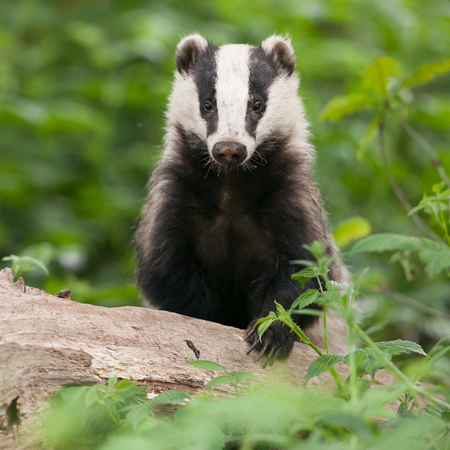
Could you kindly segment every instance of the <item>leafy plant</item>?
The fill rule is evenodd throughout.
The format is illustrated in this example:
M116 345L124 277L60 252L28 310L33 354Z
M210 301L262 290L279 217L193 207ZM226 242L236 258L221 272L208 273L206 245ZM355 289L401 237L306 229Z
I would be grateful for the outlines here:
M223 366L217 363L211 361L205 360L193 360L186 363L198 368L210 371L224 371L226 375L222 376L217 376L212 379L207 383L206 388L228 385L229 384L233 385L235 389L236 395L239 396L238 385L243 383L246 379L248 383L248 389L250 389L250 380L255 379L255 376L245 371L229 371Z
M49 272L45 266L42 262L30 256L23 256L11 255L3 258L2 257L2 261L12 261L12 268L14 275L15 281L24 274L29 272L37 268L41 269L49 277Z

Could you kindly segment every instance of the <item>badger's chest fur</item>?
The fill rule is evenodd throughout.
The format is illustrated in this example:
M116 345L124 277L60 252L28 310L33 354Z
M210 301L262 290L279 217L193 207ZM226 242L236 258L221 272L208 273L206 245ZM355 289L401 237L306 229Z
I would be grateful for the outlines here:
M275 308L274 300L288 308L303 290L299 284L291 280L291 275L302 267L290 264L292 260L311 259L312 255L302 246L316 240L328 242L331 255L336 250L328 232L322 202L311 176L312 148L308 141L307 124L300 99L297 95L298 77L294 74L295 56L289 42L277 36L270 37L258 47L243 45L229 45L218 47L195 34L182 40L177 48L176 63L178 68L167 112L167 131L163 156L151 179L149 195L136 236L139 258L136 274L138 283L150 304L166 310L242 328L248 328L248 338L254 348L259 346L256 333L252 333L254 323ZM274 326L263 335L262 352L268 351L270 362L277 354L287 356L293 344L293 335L283 326ZM343 281L344 271L336 262L331 275L337 281ZM294 319L303 327L313 322L312 316L298 316Z

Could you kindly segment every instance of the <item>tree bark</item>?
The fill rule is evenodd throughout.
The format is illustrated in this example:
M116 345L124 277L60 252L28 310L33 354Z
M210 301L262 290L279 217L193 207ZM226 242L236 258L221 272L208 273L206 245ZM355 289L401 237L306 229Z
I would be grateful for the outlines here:
M14 283L11 269L2 269L0 276L0 448L11 449L20 447L19 438L35 416L45 408L45 400L51 393L65 386L103 383L112 376L132 380L147 386L149 394L156 394L171 389L184 389L194 394L203 388L211 378L220 374L198 369L184 363L197 357L186 341L191 341L200 353L200 359L216 361L230 370L247 371L257 376L257 380L269 383L288 383L294 386L303 386L306 369L318 356L310 347L297 342L288 361L279 361L264 370L254 356L247 356L248 345L244 339L244 331L218 324L163 311L137 307L125 307L109 308L80 303L48 294L38 289L25 286L22 279ZM334 386L334 381L327 373L309 381L311 385ZM346 366L337 369L345 375Z

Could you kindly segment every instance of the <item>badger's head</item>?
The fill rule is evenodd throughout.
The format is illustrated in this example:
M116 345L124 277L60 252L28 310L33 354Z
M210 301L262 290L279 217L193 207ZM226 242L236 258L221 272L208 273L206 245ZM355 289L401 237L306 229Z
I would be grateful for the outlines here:
M307 124L304 118L303 108L297 95L298 77L293 73L295 66L295 55L290 41L279 36L273 36L263 41L259 47L247 45L225 45L218 47L197 34L186 37L179 42L176 53L176 66L178 70L176 74L167 114L170 132L171 126L180 127L186 132L195 134L207 147L210 162L216 162L218 167L227 166L235 166L252 167L251 161L253 156L259 156L258 149L260 145L274 137L287 137L292 135L295 129L297 138L306 139Z

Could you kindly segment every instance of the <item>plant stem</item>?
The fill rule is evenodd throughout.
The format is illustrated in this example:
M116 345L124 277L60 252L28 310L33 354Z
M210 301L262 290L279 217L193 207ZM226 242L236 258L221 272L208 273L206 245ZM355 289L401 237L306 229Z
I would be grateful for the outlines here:
M324 356L322 352L316 345L312 343L302 330L291 319L289 322L285 321L281 321L287 326L306 344L313 348L320 356ZM349 398L344 386L342 379L334 368L331 368L330 371L333 377L345 400L349 401Z
M431 161L436 168L443 182L450 188L450 180L447 175L445 171L437 153L427 141L405 121L401 121L400 124L407 134L413 138L425 151L430 157Z
M409 378L400 371L391 360L387 358L385 354L380 350L370 338L357 324L353 323L352 326L353 328L365 343L372 349L382 358L385 364L387 370L391 372L398 380L402 382L406 385L408 390L413 391L417 395L421 395L431 402L432 402L446 409L446 410L450 410L450 404L438 398L431 394L426 391L419 389Z
M326 311L326 307L324 304L323 308L324 314L323 318L324 324L324 340L326 352L329 356L328 338L327 331L327 322ZM321 282L319 276L317 276L318 283L320 291L323 297L324 293Z
M382 165L386 174L387 179L398 198L408 212L412 209L412 206L401 188L396 181L389 168L389 163L384 146L384 113L381 113L380 122L378 126L379 142L379 146ZM410 215L419 228L431 239L442 242L438 235L425 223L417 213L414 213Z

